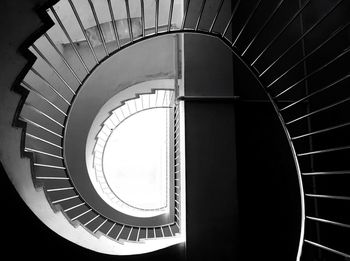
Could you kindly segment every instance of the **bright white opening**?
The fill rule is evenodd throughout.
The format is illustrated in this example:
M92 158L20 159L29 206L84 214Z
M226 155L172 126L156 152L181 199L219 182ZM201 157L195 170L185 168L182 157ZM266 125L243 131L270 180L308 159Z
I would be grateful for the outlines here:
M103 156L103 169L106 181L113 192L121 201L133 207L146 210L159 209L167 207L167 188L168 166L168 138L169 134L167 125L169 112L169 108L153 108L147 110L141 111L128 118L113 130L106 144Z

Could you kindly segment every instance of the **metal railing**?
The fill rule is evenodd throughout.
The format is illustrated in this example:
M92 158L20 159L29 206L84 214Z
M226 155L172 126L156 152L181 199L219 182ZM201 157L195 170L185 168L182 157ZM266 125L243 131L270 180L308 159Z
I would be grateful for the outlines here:
M345 200L346 196L319 195L315 186L311 192L304 191L305 176L311 176L315 177L324 176L336 177L340 174L348 176L350 165L346 170L316 169L312 166L301 164L301 158L310 157L312 162L316 154L329 154L349 149L347 144L323 149L314 149L315 142L314 136L327 133L331 134L349 126L350 119L348 119L315 129L309 123L302 132L293 127L296 123L324 113L337 108L339 113L345 113L340 109L349 101L349 97L342 98L334 102L321 104L317 109L311 110L307 109L303 115L297 116L293 109L303 101L309 101L322 93L332 91L337 87L348 82L348 72L332 80L333 72L329 68L342 61L348 66L349 43L341 51L328 57L328 60L309 70L305 70L297 76L292 77L292 84L286 80L298 65L306 65L315 55L322 56L322 48L328 44L336 45L340 41L338 36L347 33L349 21L338 25L326 39L321 39L320 43L309 52L304 54L296 61L289 61L289 54L298 46L307 40L317 42L309 39L310 35L323 28L329 19L336 17L335 13L343 7L348 8L348 1L341 0L327 6L325 12L305 31L301 30L296 39L292 44L286 42L276 58L269 59L270 53L281 39L286 36L287 30L292 28L297 18L302 18L304 13L317 1L309 0L298 6L290 15L285 17L286 21L280 21L281 28L277 30L272 30L273 19L292 1L280 1L270 8L270 12L267 17L257 14L261 7L266 5L269 1L258 1L248 10L244 10L239 1L233 6L229 17L222 17L223 10L227 10L228 1L222 0L218 2L208 27L203 27L202 23L208 2L203 0L199 13L192 12L192 1L187 1L183 16L179 25L173 24L174 0L169 1L168 18L162 31L159 22L159 1L155 1L157 7L153 15L155 19L154 30L146 27L145 1L140 0L140 11L142 36L136 39L133 38L129 1L125 1L130 39L122 44L118 38L118 32L115 21L115 11L112 0L105 1L112 22L116 45L112 51L108 51L106 43L102 44L106 55L99 59L86 33L86 27L80 18L75 1L68 1L90 50L94 62L88 62L88 57L82 55L81 51L68 31L70 25L64 23L54 6L50 8L49 12L55 23L54 29L60 31L60 35L66 37L81 68L73 64L63 56L49 31L39 41L45 37L48 45L52 45L79 86L74 87L56 67L46 55L40 51L41 47L37 43L32 46L37 55L59 79L55 83L45 77L41 78L42 72L35 73L53 93L49 94L47 90L33 86L30 77L23 79L22 86L27 89L65 117L69 114L69 108L74 101L74 95L79 92L79 87L98 65L110 56L135 43L160 35L175 33L195 33L217 37L232 50L233 54L249 69L268 96L281 122L293 154L300 187L302 212L302 224L297 261L301 256L304 242L320 251L329 252L342 257L350 257L350 249L337 249L338 245L331 247L322 244L321 239L322 231L318 225L317 242L308 239L308 233L304 237L305 220L318 223L323 222L330 226L335 225L341 225L344 229L348 229L349 224L324 219L320 216L306 216L305 210L317 208L321 200ZM21 116L21 120L34 127L42 130L59 138L52 141L46 134L40 135L30 132L26 133L27 138L62 148L62 135L31 119ZM40 179L69 179L64 166L57 164L47 164L35 162L34 168L49 168L63 170L58 175L50 177L42 175L35 178ZM310 92L306 83L321 75L327 75L330 82ZM126 226L118 227L114 222L105 233L115 238L119 238ZM242 26L238 29L232 27L238 12L245 12L246 16ZM108 222L100 216L87 224L89 225L100 219L100 223L93 231L106 229ZM291 63L290 67L274 76L273 72L281 62ZM305 138L310 139L306 148L306 152L299 152L300 148L296 142ZM101 20L93 2L89 2L97 27ZM280 99L287 94L292 96L294 100L290 104L281 106ZM248 30L249 26L253 21L258 21L261 25L257 31ZM188 17L197 16L195 27L187 26ZM290 93L297 89L301 90L303 85L304 94L301 98ZM59 104L58 100L49 99L50 95L58 95L66 104ZM309 204L305 204L305 197L316 197L319 199ZM156 231L147 229L145 233L146 238ZM80 207L79 203L68 208L67 212ZM227 19L223 26L218 26L220 18ZM66 197L59 202L71 201L76 198ZM137 238L144 233L142 229L137 229ZM264 34L268 36L269 41L262 41ZM99 35L103 40L103 33L99 27ZM130 229L127 239L134 232ZM325 117L323 122L327 122L330 118ZM289 120L288 115L296 116ZM228 32L236 37L229 37ZM32 151L35 155L40 153ZM68 94L73 96L66 98ZM85 212L79 214L84 216Z

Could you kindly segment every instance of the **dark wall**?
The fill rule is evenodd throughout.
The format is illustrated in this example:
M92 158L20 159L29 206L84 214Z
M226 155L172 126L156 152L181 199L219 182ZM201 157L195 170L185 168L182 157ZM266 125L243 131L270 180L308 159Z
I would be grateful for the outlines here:
M198 35L185 35L185 94L191 96L231 96L235 93L242 96L233 100L189 100L185 102L186 136L186 159L187 249L188 260L227 260L235 258L239 260L256 260L266 258L270 260L295 260L299 242L301 215L300 197L297 176L291 152L281 125L273 108L261 88L251 74L231 53L229 49L216 39Z

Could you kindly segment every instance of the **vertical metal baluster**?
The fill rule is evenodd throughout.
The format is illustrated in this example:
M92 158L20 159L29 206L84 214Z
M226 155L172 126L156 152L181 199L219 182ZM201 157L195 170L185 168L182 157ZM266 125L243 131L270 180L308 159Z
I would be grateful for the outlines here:
M269 43L263 50L255 59L251 64L251 66L255 66L254 65L260 58L273 44L285 31L288 27L298 16L306 7L307 5L311 3L311 0L306 1L304 4L293 16L282 29Z
M301 59L297 61L294 65L290 67L284 72L273 80L272 81L271 83L266 86L266 88L269 88L277 82L292 70L297 67L300 63L304 62L305 60L316 52L322 47L335 37L341 32L345 29L350 25L350 23L347 23L347 24L343 26L334 32L325 40L314 49L306 55Z
M35 106L27 102L25 102L24 105L34 111L48 119L53 122L60 126L60 127L65 128L60 122L56 120L52 117L40 110Z
M139 111L138 110L136 100L137 99L133 99L134 102L135 112Z
M173 91L169 91L171 92L169 103L168 107L169 105L169 108L172 104L174 97L175 91L171 90Z
M93 48L90 40L83 25L78 13L72 1L73 0L68 0L69 3L78 22L81 30L84 35L85 39L86 39L91 52L92 53L95 60L98 65L99 63L99 61Z
M125 3L127 15L128 27L130 39L131 42L133 42L133 36L132 23L130 13L129 0L125 0Z
M167 31L169 32L171 28L172 17L173 13L174 0L171 0L170 5L169 11L168 26Z
M141 8L141 12L142 28L142 34L144 38L145 35L145 17L144 4L144 0L140 0Z
M126 103L128 110L130 116L132 114L130 109L129 102L126 102Z
M62 22L56 12L52 6L50 9L59 25L62 30L70 43L70 45L74 51L77 56L79 60L83 66L87 74L90 74L90 72L88 68L80 54L76 48L70 36Z
M202 0L202 2L199 16L196 23L195 30L197 31L202 17L204 9L206 2L206 0Z
M310 73L309 73L302 78L279 93L274 96L274 98L277 98L294 88L299 84L322 70L345 55L350 52L350 47L348 47L348 48L334 58L329 61L325 64L319 67Z
M271 68L272 67L294 47L301 41L311 32L323 21L341 4L344 0L340 0L323 16L312 26L305 32L289 47L276 59L262 72L260 73L259 77L263 76L266 72L270 70Z
M64 84L72 93L74 96L75 94L75 92L74 91L62 76L56 69L43 54L36 46L33 42L32 48L37 52L37 53L49 66L55 73Z
M47 33L44 33L44 35L48 41L55 50L59 55L62 59L64 63L75 78L79 84L82 84L81 80L79 78L75 72L66 59L54 43L50 37Z
M217 11L215 15L209 30L210 34L211 33L214 27L217 20L219 14L221 10L224 0L221 0L217 9Z
M100 37L105 51L106 55L109 56L109 52L108 52L105 40L102 29L100 25L100 23L94 6L91 0L88 0L91 10L92 11L95 22L96 23L99 34Z
M67 114L54 104L40 93L31 86L26 82L23 79L22 83L23 85L22 87L26 88L28 91L32 92L42 99L46 101L49 104L63 115L66 117L67 117Z
M50 89L58 95L61 99L65 101L66 104L70 106L71 104L55 87L38 72L32 67L30 70L31 71L41 79Z
M112 5L111 4L111 0L106 0L108 1L108 5L111 18L112 26L113 26L114 36L116 40L117 44L117 48L119 49L121 45L120 46L120 41L119 37L116 23L114 14Z
M155 107L159 107L157 106L158 96L158 91L156 91L155 105Z
M139 241L139 237L141 228L139 227L138 226L137 238L136 236L136 241Z
M229 20L222 34L222 36L226 36L225 35L229 27L232 22L233 19L235 15L237 10L240 3L240 0L238 0L236 3L231 15Z
M190 4L190 0L187 0L187 4L184 15L182 22L181 29L184 29L185 24L189 8Z
M263 31L270 22L271 20L278 11L282 4L285 0L281 0L278 4L273 11L265 21L261 28L258 31L252 39L248 45L245 49L242 54L243 57L245 54L258 37Z
M168 93L165 89L164 93L163 102L162 101L162 106L164 106L164 104L166 101L168 97L167 98L167 93Z
M158 34L159 18L159 0L155 0L156 5L155 12L155 34Z
M259 0L254 7L252 11L248 17L248 18L243 26L240 31L233 43L232 46L235 46L236 43L246 27L250 21L251 19L254 15L256 11L260 5L262 1L260 0Z

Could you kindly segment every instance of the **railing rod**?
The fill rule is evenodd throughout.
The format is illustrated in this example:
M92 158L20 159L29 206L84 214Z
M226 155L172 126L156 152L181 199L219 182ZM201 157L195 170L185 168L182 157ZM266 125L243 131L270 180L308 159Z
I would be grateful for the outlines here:
M85 202L78 204L69 208L64 210L64 212L67 212L74 209L86 204Z
M196 32L198 30L201 19L203 15L204 8L206 3L206 0L202 0L202 3L201 4L199 16L198 16L195 28Z
M111 4L111 0L107 0L108 2L109 14L110 12L112 26L113 28L114 36L117 43L117 48L119 49L121 45L120 46L120 41L117 28L114 14L113 9Z
M52 201L52 204L56 204L62 202L67 201L71 199L73 199L79 197L79 195L77 195L69 197L54 201Z
M258 0L256 4L251 12L248 17L240 31L236 37L233 43L232 42L232 46L236 46L235 45L243 32L244 31L246 27L249 23L252 18L260 5L262 1L260 0Z
M281 35L285 32L288 27L298 16L305 8L307 5L311 3L311 0L306 1L303 5L293 16L282 29L268 44L263 50L255 59L251 64L251 66L253 66L267 50L273 45L276 40L278 40Z
M113 223L113 224L106 234L107 237L109 234L115 226L116 224L117 223Z
M141 13L142 27L142 34L144 38L145 36L145 17L144 4L144 0L140 0L141 9Z
M109 56L109 53L107 49L105 38L103 34L102 28L101 28L99 20L94 6L91 0L88 0L90 7L91 11L92 11L95 22L96 23L99 34L100 37L104 48L104 50L107 56Z
M315 172L307 172L301 174L305 176L309 176L326 175L346 175L350 174L350 170L345 170L341 171L325 171L321 172L323 171Z
M168 225L168 227L172 237L174 237L174 234L172 230L170 225Z
M54 104L45 97L31 86L27 83L24 81L22 81L23 87L27 89L28 91L32 92L45 101L65 116L66 116L68 115L64 112Z
M345 0L340 0L323 16L314 24L306 31L289 47L276 59L262 72L259 75L259 77L261 77L268 71L282 58L293 48L308 35L321 23L337 8L340 3L344 1Z
M211 33L214 27L220 12L223 5L224 0L221 0L219 4L213 20L209 30L210 34Z
M350 47L348 47L341 53L334 58L329 61L325 64L312 72L305 76L301 79L281 92L274 97L275 98L277 98L289 91L300 83L306 80L315 74L319 72L331 64L339 59L345 55L349 52L350 52Z
M50 9L59 25L62 30L70 43L70 45L74 51L84 68L88 75L90 72L87 66L82 57L78 51L71 38L65 27L53 7L50 7Z
M225 36L229 27L230 26L235 15L240 3L240 0L238 0L235 5L230 17L226 25L222 34L222 36Z
M72 1L73 0L68 0L69 3L71 7L82 32L83 33L86 40L88 44L90 50L96 62L96 64L99 64L99 61L94 50L90 40L83 25L78 13Z
M325 219L318 218L309 216L306 216L307 219L315 221L329 224L342 227L346 228L350 228L350 225L338 222Z
M56 88L37 71L32 67L30 70L40 78L50 89L54 92L63 100L64 100L64 102L70 106L71 104Z
M182 22L181 28L182 30L184 29L187 16L190 4L190 0L187 0L187 6L186 6Z
M32 165L39 167L43 167L56 169L60 169L64 170L67 168L60 166L51 165L43 164L35 163Z
M95 220L99 217L101 216L99 215L96 216L90 220L88 221L84 224L82 225L86 226Z
M131 240L130 239L131 234L134 228L135 227L131 227L131 228L127 237L127 241Z
M109 219L105 219L93 232L94 233L96 233L108 220Z
M139 226L137 234L136 241L139 241L140 232L141 228Z
M269 88L281 79L292 70L307 59L312 55L315 53L326 44L341 32L350 25L350 23L348 23L340 28L334 32L325 40L319 45L315 48L308 54L298 61L292 66L274 80L269 84L268 83L267 88Z
M49 153L34 149L26 147L25 146L24 151L29 152L31 152L41 154L52 157L60 159L64 159L62 158L64 157L53 154Z
M168 24L167 31L169 32L171 28L171 26L172 18L173 14L174 0L171 0L169 9Z
M38 137L27 132L26 133L25 135L29 137L43 142L58 148L62 150L63 149L62 147L51 142L44 139Z
M73 221L86 214L90 212L91 211L93 210L91 209L88 210L82 213L71 219L71 221Z
M52 180L69 180L69 178L67 177L50 177L40 176L35 178L37 179Z
M291 138L293 140L294 140L306 137L313 135L319 134L334 130L344 127L345 127L350 125L350 122L346 122L348 123L345 123L330 127L326 128L316 131L315 131L301 135L296 136Z
M312 151L304 153L297 154L297 156L305 156L318 154L332 152L343 150L350 149L350 145L346 145L348 146L344 146L333 148L320 150Z
M242 53L241 55L244 56L248 50L255 41L260 35L266 27L270 22L279 9L282 5L282 3L286 0L281 0L277 5L273 11L265 21L264 23L252 39L249 43L245 49Z
M316 198L334 199L339 200L350 200L350 197L342 196L325 195L313 194L305 194L305 196Z
M59 122L50 116L40 110L34 106L26 102L25 101L24 105L29 108L41 115L45 117L51 121L55 123L61 127L64 128L64 125L63 125Z
M321 108L311 112L293 120L286 123L286 125L288 125L296 122L302 119L316 114L332 108L336 106L340 105L346 102L350 101L350 97L349 97L342 100L327 106Z
M33 43L32 47L37 53L49 66L55 73L67 88L71 91L74 96L75 94L75 92L74 91L67 82L51 63L49 61L37 47Z
M19 117L19 118L24 121L32 125L40 128L58 137L62 139L63 137L62 135L55 133L57 132L52 131L49 129L45 127L44 127L37 123L22 116Z
M350 255L339 251L322 245L305 239L304 241L307 243L322 249L333 253L347 258L350 258Z
M283 111L303 101L304 101L309 98L313 97L313 96L322 92L334 86L335 86L345 80L349 78L350 76L350 74L347 75L324 87L315 91L304 97L294 102L293 103L286 106L279 110L282 111Z
M66 187L62 188L58 188L52 189L47 189L47 192L54 192L59 191L72 190L75 188L73 187Z
M66 59L61 52L54 43L50 37L47 33L44 33L44 35L48 41L55 50L57 53L61 58L66 66L72 74L79 84L83 84L82 83L80 79L77 75L76 73L70 65Z
M155 8L155 34L158 34L159 18L159 0L155 0L156 7Z
M115 239L118 240L119 240L119 236L120 236L122 232L125 227L125 225L123 225L121 229Z
M133 36L132 23L130 13L129 0L125 0L126 11L127 15L128 27L130 39L131 42L133 42Z

